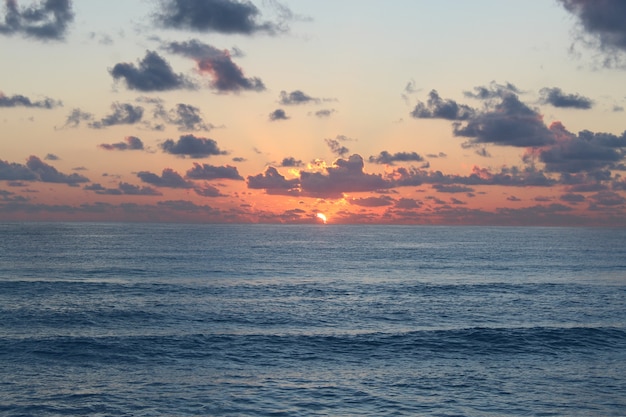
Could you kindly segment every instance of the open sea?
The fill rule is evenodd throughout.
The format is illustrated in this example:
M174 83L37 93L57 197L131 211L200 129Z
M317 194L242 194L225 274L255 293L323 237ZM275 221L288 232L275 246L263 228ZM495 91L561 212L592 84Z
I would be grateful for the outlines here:
M115 224L93 223L0 223L0 416L626 416L626 229L400 226Z

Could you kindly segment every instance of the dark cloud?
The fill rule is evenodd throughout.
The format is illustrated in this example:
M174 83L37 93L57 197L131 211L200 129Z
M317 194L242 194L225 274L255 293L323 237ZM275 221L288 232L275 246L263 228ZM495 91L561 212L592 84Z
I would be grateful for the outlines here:
M408 81L406 85L405 86L404 91L403 89L405 95L407 95L415 93L419 91L419 89L417 88L415 80L411 79L413 80Z
M33 172L39 181L53 183L62 183L74 186L80 183L89 182L89 179L76 173L72 174L64 174L60 172L55 168L47 164L37 157L35 156L30 156L27 161L26 166L29 170ZM13 178L16 179L27 179L25 178Z
M399 209L408 210L414 209L419 207L422 204L417 201L417 200L409 198L399 198L395 203L395 207Z
M437 192L446 193L470 193L474 192L474 189L466 186L460 185L435 184L433 184L432 188L436 190Z
M558 0L569 12L574 14L579 18L583 29L597 39L603 49L608 50L612 50L617 49L622 51L626 51L626 2L619 0L601 0L597 1L579 0Z
M487 185L517 186L519 187L534 186L545 187L555 185L557 181L546 176L543 172L531 167L523 169L515 167L504 167L498 172L493 172L488 169L474 166L470 175L466 176L450 174L444 174L439 171L429 171L424 169L410 168L398 168L389 176L396 186L415 186L425 184L438 184L451 185L455 184L472 186Z
M60 159L57 155L49 153L44 157L44 160L56 161Z
M490 100L498 98L502 98L507 95L512 94L518 94L522 92L514 85L510 83L502 84L496 83L495 81L486 86L479 86L475 87L473 92L466 91L464 94L466 97L478 99L483 100Z
M259 78L246 78L243 73L242 69L234 63L228 50L220 50L210 45L201 42L197 40L182 42L173 42L164 47L170 52L182 55L196 61L198 67L198 71L203 74L208 74L212 77L211 88L223 93L228 92L237 92L242 90L261 91L265 90L265 86Z
M455 122L454 127L454 135L471 138L471 143L489 143L519 147L531 147L544 146L554 142L554 136L546 126L541 115L520 101L516 94L508 93L495 103L490 103L483 111L474 113L465 123Z
M177 126L179 131L209 131L216 127L215 126L204 121L199 108L188 104L178 103L175 108L171 109L168 113L161 104L157 104L156 110L154 113L157 118L161 119L170 124Z
M247 176L247 187L253 189L264 189L269 194L297 194L298 179L287 180L285 177L280 174L276 168L272 167L268 167L264 173L253 176Z
M177 188L181 188L186 189L194 187L193 183L187 181L179 174L175 171L169 168L165 168L162 172L161 176L147 171L141 171L137 173L137 177L141 179L142 181L158 187Z
M224 155L228 153L220 150L215 139L197 137L191 134L180 136L178 141L168 139L160 145L163 151L170 154L182 156L188 156L192 158L202 158L214 155Z
M92 121L94 118L93 114L85 112L78 108L74 108L71 112L66 119L66 121L62 128L70 127L74 128L79 126L81 122L86 121Z
M355 198L350 199L349 202L351 204L364 207L376 207L389 206L394 204L394 200L387 196L383 196L379 197L375 197Z
M126 124L134 124L139 122L142 120L144 111L143 107L134 105L127 103L118 103L116 102L111 105L112 113L106 116L99 121L93 121L88 124L90 128L100 129L115 125ZM78 116L83 116L80 112Z
M466 120L473 116L476 111L467 105L459 104L453 100L440 98L436 90L432 90L429 94L429 98L426 104L419 102L411 113L411 116L415 118L437 118L449 120Z
M594 201L595 204L602 206L620 206L626 204L626 198L619 194L615 192L611 191L601 191L597 193L590 196L589 198Z
M544 88L540 90L541 98L541 102L545 104L549 104L555 107L583 109L589 109L593 106L593 101L586 97L581 96L577 94L567 94L558 88Z
M16 0L5 0L5 8L4 23L0 23L0 34L8 35L19 34L41 40L63 40L67 30L74 17L71 0L45 0L25 8L18 8Z
M560 196L560 200L569 203L573 204L577 204L585 201L586 200L585 196L581 194L572 193L568 193Z
M180 89L192 89L197 88L192 81L188 80L184 75L175 73L169 63L154 51L146 51L145 57L139 62L137 66L131 63L117 63L109 72L115 80L124 79L127 86L130 90L147 91L162 91Z
M280 166L283 167L299 167L303 165L303 161L299 160L297 160L293 157L285 157L281 162Z
M315 112L314 114L316 117L323 118L329 117L334 113L337 111L333 109L323 109Z
M22 181L20 180L28 181L37 180L38 178L35 172L34 172L26 166L22 164L15 163L11 163L7 161L0 160L0 180L13 181Z
M194 163L194 166L186 172L186 178L190 179L199 180L229 179L236 180L242 180L244 179L238 172L237 168L229 165L223 166L216 166L205 164Z
M588 131L582 131L577 135L570 132L559 122L554 122L550 128L557 139L553 145L544 147L527 153L526 158L538 156L539 160L545 164L546 171L550 172L573 173L603 169L613 168L624 159L626 148L626 131L620 136L607 133L595 133Z
M14 202L23 203L28 201L27 197L20 196L12 192L7 191L3 190L0 190L0 201L7 202Z
M423 157L415 152L399 152L392 154L386 151L381 151L378 156L369 156L369 162L379 164L386 164L393 165L394 162L407 162L411 161L420 162L424 161Z
M350 151L349 149L341 144L341 142L351 141L355 140L342 135L337 135L335 139L328 138L324 140L332 153L338 156L342 157L348 154Z
M33 101L29 98L25 96L21 95L6 96L4 93L0 92L0 107L26 107L30 108L51 109L62 106L62 102L57 100L52 99L47 97L42 100Z
M293 105L313 103L319 103L321 99L311 97L305 93L300 90L295 90L289 93L285 91L281 91L280 94L279 103L285 105Z
M483 157L491 157L491 155L487 149L485 147L481 147L481 148L475 150L475 154L476 154Z
M144 145L140 138L133 136L126 136L123 142L114 143L110 144L100 144L99 147L106 150L117 150L121 151L130 150L144 150Z
M272 34L286 30L282 23L264 22L259 21L261 13L255 5L248 1L224 0L161 0L160 9L155 17L157 22L165 28L183 29L204 32L215 32L227 34L242 34L249 35L260 32Z
M300 176L301 188L303 193L318 196L324 196L331 198L340 196L345 192L359 192L372 191L390 188L392 184L381 177L383 176L376 174L368 174L364 172L364 162L362 157L357 154L353 154L347 159L337 159L332 166L326 168L326 174L317 172L312 173L301 171Z
M139 186L129 183L121 182L118 184L118 188L104 188L101 184L97 183L92 184L84 187L84 189L89 191L93 191L97 194L102 195L135 195L152 196L156 196L163 195L159 191L151 187L145 186Z
M282 109L277 109L270 113L269 118L270 121L284 120L288 120L289 118L286 114L286 112Z
M221 197L225 195L221 193L219 189L211 185L207 184L203 185L205 186L200 187L196 187L194 188L194 192L199 195L203 197Z

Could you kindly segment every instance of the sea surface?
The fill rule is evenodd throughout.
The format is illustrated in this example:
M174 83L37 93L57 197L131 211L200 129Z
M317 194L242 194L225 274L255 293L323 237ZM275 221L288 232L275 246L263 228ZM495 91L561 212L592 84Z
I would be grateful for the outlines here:
M0 416L626 416L626 229L398 226L113 224L83 223L0 223Z

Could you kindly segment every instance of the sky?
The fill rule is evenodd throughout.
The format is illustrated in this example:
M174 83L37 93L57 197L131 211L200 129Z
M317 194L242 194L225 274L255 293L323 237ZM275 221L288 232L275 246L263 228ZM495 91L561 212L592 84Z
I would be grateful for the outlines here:
M89 1L85 0L4 0L0 8L0 221L150 221L179 222L322 223L321 212L330 224L401 224L583 226L626 227L626 2L619 0L393 0L130 0Z

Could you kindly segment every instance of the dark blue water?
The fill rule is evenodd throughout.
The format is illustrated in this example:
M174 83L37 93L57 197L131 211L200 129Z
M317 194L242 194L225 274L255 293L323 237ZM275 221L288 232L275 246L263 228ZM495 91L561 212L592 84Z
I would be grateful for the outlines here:
M626 416L626 230L575 228L518 228L297 225L47 224L0 224L0 415L13 416L364 416Z

